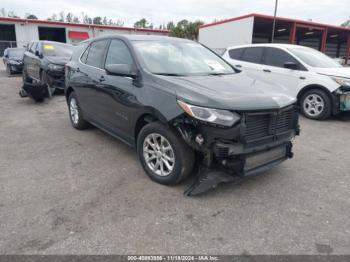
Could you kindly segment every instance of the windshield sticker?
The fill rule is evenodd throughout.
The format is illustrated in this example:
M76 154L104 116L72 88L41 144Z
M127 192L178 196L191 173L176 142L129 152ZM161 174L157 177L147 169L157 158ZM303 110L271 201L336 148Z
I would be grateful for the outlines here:
M225 70L225 67L218 62L213 60L205 60L206 63L212 70L217 71L221 71Z
M45 50L54 50L54 47L55 46L46 44L43 46Z

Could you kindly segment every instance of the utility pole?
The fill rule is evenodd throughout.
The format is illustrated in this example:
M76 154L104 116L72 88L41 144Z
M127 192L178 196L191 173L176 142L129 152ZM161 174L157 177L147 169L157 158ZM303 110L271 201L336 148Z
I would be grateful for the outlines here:
M278 2L278 0L276 0L275 3L274 15L273 24L272 32L271 43L275 42L274 41L275 30L276 22L276 17Z

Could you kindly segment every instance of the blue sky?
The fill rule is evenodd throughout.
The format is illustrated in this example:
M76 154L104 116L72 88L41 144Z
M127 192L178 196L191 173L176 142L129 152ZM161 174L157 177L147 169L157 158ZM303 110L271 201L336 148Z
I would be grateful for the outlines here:
M275 0L201 0L174 0L170 1L148 0L102 0L98 1L78 0L58 0L54 1L32 0L2 0L0 4L0 8L4 7L8 11L13 11L22 17L27 13L34 13L41 19L45 19L54 13L58 13L59 11L72 12L77 16L81 17L83 13L93 16L106 16L115 20L120 20L124 21L126 26L131 26L137 20L144 17L155 25L163 24L170 20L177 21L184 19L193 20L200 19L206 22L211 22L215 19L223 19L254 12L273 15L274 6ZM279 0L278 15L288 17L309 20L337 25L349 19L350 19L350 0Z

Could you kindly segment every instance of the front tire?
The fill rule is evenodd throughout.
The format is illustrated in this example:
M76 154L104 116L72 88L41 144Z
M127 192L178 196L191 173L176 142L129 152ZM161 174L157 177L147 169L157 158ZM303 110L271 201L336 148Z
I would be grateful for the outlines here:
M191 174L194 164L194 151L185 143L181 137L173 131L159 122L152 122L143 127L140 132L137 139L137 152L143 168L148 176L155 182L165 185L175 185Z
M301 111L304 116L310 119L319 120L324 120L330 117L331 113L332 104L330 99L326 92L322 90L318 89L314 89L307 91L302 97L300 101Z
M89 123L83 118L81 109L79 105L79 103L76 96L74 92L73 92L69 95L68 102L69 114L72 126L77 129L79 130L83 130L88 128L89 127Z

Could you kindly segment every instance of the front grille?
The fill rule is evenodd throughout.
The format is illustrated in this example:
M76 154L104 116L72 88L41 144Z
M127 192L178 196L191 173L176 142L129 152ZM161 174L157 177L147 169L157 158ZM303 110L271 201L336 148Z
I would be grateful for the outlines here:
M293 106L277 111L268 111L264 112L244 113L243 116L243 122L241 134L243 140L247 143L255 142L261 140L266 139L277 140L279 135L286 133L296 128L297 122L297 109Z

